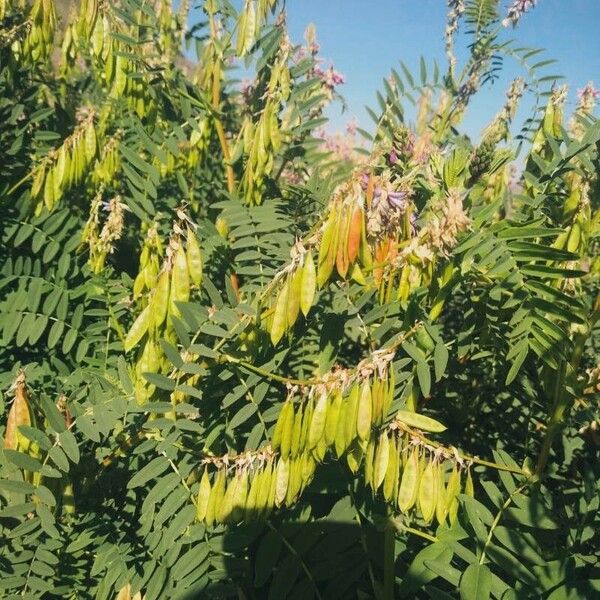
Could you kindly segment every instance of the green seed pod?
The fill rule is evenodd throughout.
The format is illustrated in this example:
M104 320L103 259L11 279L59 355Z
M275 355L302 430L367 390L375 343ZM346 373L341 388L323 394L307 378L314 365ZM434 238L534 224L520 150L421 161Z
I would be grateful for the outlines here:
M349 401L342 399L335 436L335 448L337 457L340 458L347 448L346 439L346 424L348 420L348 411Z
M303 413L304 413L302 404L297 409L294 418L290 451L291 456L295 458L304 448L300 446L302 430Z
M280 453L283 458L287 458L289 455L291 447L294 421L294 408L293 403L289 401L284 421L282 427L281 436Z
M349 467L353 473L357 473L362 461L365 452L366 446L365 442L360 440L357 437L352 443L347 454L347 460Z
M362 385L358 404L357 413L356 430L358 435L362 440L366 440L370 436L372 424L372 396L369 381L365 380Z
M435 510L437 498L437 487L434 472L434 462L429 460L424 470L419 483L418 503L421 514L425 522L428 523L432 520Z
M389 439L389 458L383 483L383 494L386 501L391 502L394 497L395 499L394 490L397 484L399 468L398 461L398 450L395 435L392 435L391 439Z
M225 494L225 473L223 469L219 469L213 486L211 490L207 507L205 519L207 525L210 526L217 520L217 514L220 510Z
M436 502L435 513L438 523L441 524L445 521L447 513L447 508L446 489L444 483L444 474L441 463L437 463L434 472L435 485L437 490L436 497Z
M373 488L375 492L378 489L384 481L390 459L390 446L387 432L383 431L380 435L375 454L373 466Z
M355 383L352 387L347 402L347 411L345 423L345 447L348 448L357 435L357 420L360 390L358 383Z
M290 464L289 460L279 459L275 473L275 504L278 508L284 503L287 493L289 483L290 469Z
M206 516L208 505L211 490L211 486L206 466L205 468L200 482L196 505L197 509L196 513L196 517L199 521L203 521Z
M331 446L335 441L340 413L343 400L341 392L335 389L328 403L327 415L326 419L324 437L327 446Z
M317 400L310 424L308 434L308 441L307 448L312 450L322 438L324 433L327 415L328 401L328 397L326 393L322 392Z
M405 467L403 471L398 494L398 507L401 512L405 513L409 511L416 502L418 491L419 460L417 448L413 448L410 454Z

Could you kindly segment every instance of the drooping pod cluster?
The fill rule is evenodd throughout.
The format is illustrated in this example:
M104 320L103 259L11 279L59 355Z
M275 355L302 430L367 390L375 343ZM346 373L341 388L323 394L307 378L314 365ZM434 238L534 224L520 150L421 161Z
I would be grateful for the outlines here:
M94 122L94 112L90 111L73 132L63 143L59 148L51 152L34 170L32 174L32 180L31 195L35 203L35 214L40 214L44 206L51 211L67 190L82 181L92 160L96 157L98 144Z
M334 448L338 458L347 452L355 442L362 443L369 439L373 427L381 425L387 415L393 399L395 384L393 370L390 365L393 353L377 355L370 361L362 361L354 373L343 370L333 371L326 380L305 390L305 394L296 402L292 393L283 406L273 431L271 445L284 458L296 458L308 452L316 462L321 462L328 450Z
M265 519L274 508L293 504L313 478L316 462L309 454L300 455L295 458L278 456L268 446L258 451L245 453L234 457L208 458L203 461L205 467L200 482L196 501L197 519L211 526L218 523L229 524Z
M134 299L152 291L156 285L159 272L163 258L164 252L163 244L158 232L156 222L148 228L140 256L140 267L133 286L133 295Z
M370 271L373 263L371 252L367 240L366 220L365 215L366 208L363 194L359 184L355 181L338 188L330 205L329 211L322 228L318 259L317 280L318 286L322 287L330 278L335 267L340 277L344 278L349 274L359 283L365 283L365 278L363 270Z
M120 171L122 158L118 148L123 134L122 130L117 130L117 132L108 139L103 145L100 151L91 171L91 182L95 187L101 184L110 185L115 181L115 175Z
M313 304L316 291L316 270L312 251L307 251L298 243L295 247L300 249L291 265L280 278L281 282L275 294L271 295L271 304L266 310L263 316L263 320L266 328L269 332L273 344L277 344L287 330L292 329L301 311L306 318Z
M22 53L24 57L32 63L47 60L52 50L56 28L56 12L53 0L35 0L31 9L29 17L29 30L22 43L22 48L20 44L13 44L13 50L17 55Z
M260 34L262 24L266 21L269 11L273 11L276 5L276 0L245 0L243 8L240 12L237 24L237 31L236 52L238 56L243 57L250 49Z
M240 185L240 189L248 204L259 205L262 201L262 197L266 184L266 180L273 171L274 160L282 145L284 133L281 129L278 115L282 104L290 97L290 77L288 64L289 44L285 41L280 49L277 59L271 69L266 91L267 99L258 120L254 122L249 116L244 120L239 136L233 151L233 161L237 160L243 154L246 158L244 171Z
M165 252L166 257L159 272L154 272L155 261L152 257L151 246L156 246L156 242L148 241L146 253L142 250L141 261L145 261L145 265L139 271L145 271L143 281L136 282L140 290L142 310L131 326L124 340L124 349L128 352L144 340L144 344L139 354L135 369L137 377L135 387L136 399L143 404L154 392L154 386L147 384L143 377L143 373L159 373L164 366L168 370L170 363L166 361L158 342L161 337L174 342L174 334L169 317L180 317L180 312L177 303L189 301L191 290L202 283L203 265L200 248L193 224L180 209L178 214L181 225L176 222L168 245ZM146 285L146 274L151 283L154 276L157 282L148 290L148 295L143 296L142 292Z
M104 41L110 39L111 30L108 15L106 14L104 2L97 0L82 0L78 17L74 27L75 40L78 44L89 48L90 52L95 58L104 60L108 57L109 45Z
M373 494L380 493L390 505L403 514L414 513L419 516L428 524L435 519L440 525L447 520L453 525L456 518L459 504L458 497L461 492L473 497L473 485L469 465L455 452L446 448L432 446L415 430L407 426L406 420L414 419L414 424L424 422L426 427L437 422L414 413L406 413L402 411L404 420L397 419L377 436L370 437L363 455L362 466L366 483L371 489Z

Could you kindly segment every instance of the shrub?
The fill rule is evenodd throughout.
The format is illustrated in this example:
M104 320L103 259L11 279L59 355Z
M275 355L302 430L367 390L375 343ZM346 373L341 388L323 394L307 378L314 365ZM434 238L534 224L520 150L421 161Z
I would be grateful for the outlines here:
M361 130L369 147L350 150L338 139L322 141L326 106L336 99L342 76L321 64L314 29L308 28L304 46L291 41L277 0L246 0L237 8L225 0L205 0L199 22L187 29L189 2L85 0L58 20L53 0L0 0L1 215L0 344L3 449L0 453L0 587L7 598L382 598L590 598L600 593L598 557L598 434L599 200L597 171L600 127L593 113L597 92L588 85L569 119L563 116L567 91L545 69L552 62L507 40L504 26L515 25L533 2L514 2L505 19L496 0L450 0L446 33L447 69L422 59L417 78L402 62L378 92L372 134ZM497 80L505 60L518 61L525 75L509 85L504 106L476 142L461 132L463 118L478 89ZM513 121L523 93L535 99L533 113L516 136ZM464 65L455 60L454 41L460 25L469 48ZM239 74L252 74L252 84L239 85Z

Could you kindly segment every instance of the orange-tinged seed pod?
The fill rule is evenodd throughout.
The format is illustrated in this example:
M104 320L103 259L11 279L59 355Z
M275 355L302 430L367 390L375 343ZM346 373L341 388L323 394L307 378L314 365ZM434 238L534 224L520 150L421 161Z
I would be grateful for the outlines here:
M28 445L28 440L24 440L18 429L20 425L31 426L31 419L29 405L25 381L25 376L22 371L17 377L15 384L16 388L15 397L8 415L4 440L4 448L16 450L19 445L24 446Z
M358 255L361 240L364 218L362 207L358 204L354 209L351 219L348 237L348 246L347 250L348 256L348 260L350 264L354 263Z

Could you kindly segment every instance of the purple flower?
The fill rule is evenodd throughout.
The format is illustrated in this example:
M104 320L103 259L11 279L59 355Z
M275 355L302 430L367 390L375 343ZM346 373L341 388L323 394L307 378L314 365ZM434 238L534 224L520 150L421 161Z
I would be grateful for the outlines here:
M393 207L402 211L404 211L406 207L406 200L407 196L406 192L398 191L394 192L388 192L388 203Z
M398 156L396 153L395 149L392 149L388 157L388 160L391 165L395 165L398 161Z

